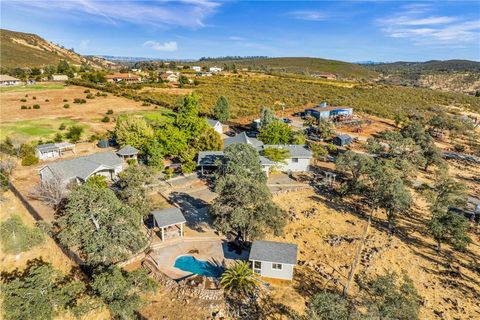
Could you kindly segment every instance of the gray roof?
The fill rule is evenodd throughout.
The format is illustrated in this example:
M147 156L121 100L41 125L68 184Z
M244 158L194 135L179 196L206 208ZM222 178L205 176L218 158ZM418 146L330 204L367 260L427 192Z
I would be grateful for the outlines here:
M202 166L215 166L218 160L223 162L224 155L223 151L200 151L198 155L197 165Z
M180 209L176 207L172 207L174 208L170 208L152 211L151 213L153 216L158 227L164 227L172 225L186 222L185 218L182 213Z
M335 137L336 138L340 138L338 139L345 140L351 139L353 138L346 134L340 134Z
M59 143L51 143L38 145L37 144L36 149L41 152L46 152L59 149L71 148L75 146L75 145L68 142L63 142Z
M295 265L297 262L297 245L295 244L277 242L271 241L257 240L253 242L250 252L249 260L261 261L277 263L281 263Z
M260 155L260 163L261 165L265 165L268 166L268 165L272 166L276 165L276 163L265 157Z
M21 80L8 75L0 75L0 81L19 81Z
M217 120L211 119L207 119L208 124L213 127L215 127L218 123L222 124Z
M262 142L255 138L251 138L247 136L245 132L242 132L233 137L228 138L224 140L224 146L225 148L232 144L237 143L244 143L249 144L256 148L257 148L263 145L263 142Z
M138 154L139 150L129 145L126 146L117 151L117 154L121 156L127 156L134 155Z
M74 178L78 178L85 181L89 177L98 169L102 166L112 169L123 164L123 160L111 152L105 152L103 153L97 153L86 156L76 158L52 163L41 169L49 168L54 174L58 174L63 180L69 180Z
M288 150L291 158L312 158L312 152L304 145L265 145L264 144L263 149L268 148L279 148Z

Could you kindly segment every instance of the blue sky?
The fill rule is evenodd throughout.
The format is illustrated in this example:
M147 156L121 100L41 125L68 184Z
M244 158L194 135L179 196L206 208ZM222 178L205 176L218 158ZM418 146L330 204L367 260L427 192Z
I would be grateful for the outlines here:
M12 30L35 33L55 43L61 44L82 54L153 57L171 59L199 58L203 56L250 55L275 56L308 56L350 61L421 61L433 59L463 59L480 60L480 1L434 1L430 2L400 1L223 1L210 0L157 1L43 0L18 1L1 0L1 27Z

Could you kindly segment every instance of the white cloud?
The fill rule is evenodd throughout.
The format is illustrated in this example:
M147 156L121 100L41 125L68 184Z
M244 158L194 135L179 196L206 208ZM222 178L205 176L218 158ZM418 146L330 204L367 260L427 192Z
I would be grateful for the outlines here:
M157 51L173 52L178 50L177 42L173 41L161 43L156 41L155 41L150 40L143 43L143 46Z
M229 40L234 41L243 41L244 39L243 37L235 36L232 36L228 37Z
M328 18L328 14L324 13L326 12L311 10L302 10L298 11L293 11L288 14L296 19L314 21L322 21L327 19Z
M403 38L411 40L415 45L444 46L456 46L480 41L480 20L469 20L464 17L454 16L442 16L426 15L431 9L429 5L409 5L401 15L394 15L394 16L377 20L377 23L386 35L393 38Z
M57 1L48 0L26 1L7 1L10 5L34 13L53 15L64 17L86 19L91 19L110 24L115 24L124 23L141 25L146 24L161 27L173 27L178 26L182 27L195 28L203 27L207 18L215 13L221 3L213 0L194 0L172 1L168 0L148 1L138 1L124 0L120 1L98 0L79 0Z

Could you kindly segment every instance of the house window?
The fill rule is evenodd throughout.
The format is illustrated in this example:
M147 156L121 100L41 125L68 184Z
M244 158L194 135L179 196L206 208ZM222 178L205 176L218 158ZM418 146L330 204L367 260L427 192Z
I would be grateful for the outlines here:
M272 263L272 269L275 270L282 270L282 264L278 263Z
M259 261L254 261L253 266L253 270L255 274L261 274L261 262Z
M298 163L299 161L299 159L297 158L292 158L292 162L294 163Z

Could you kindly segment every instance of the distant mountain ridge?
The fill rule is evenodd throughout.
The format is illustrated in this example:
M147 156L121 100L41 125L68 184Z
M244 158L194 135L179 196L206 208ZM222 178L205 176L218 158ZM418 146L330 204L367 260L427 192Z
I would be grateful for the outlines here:
M382 73L400 73L423 72L480 72L480 63L479 61L452 59L454 60L433 60L422 62L408 62L402 61L386 63L365 64L366 67Z
M84 57L73 51L52 43L35 34L12 31L4 29L0 29L0 62L2 67L7 68L41 67L58 64L59 61L63 60L76 65L87 64L95 68L108 68L114 66L114 63L98 57Z
M323 72L336 74L342 78L361 79L372 79L378 76L377 72L356 64L342 61L308 57L285 57L265 58L259 57L235 59L229 58L224 60L211 58L200 60L197 63L201 66L208 66L215 64L220 67L224 64L229 65L235 64L236 68L250 68L276 72L299 73L304 73L311 74Z

